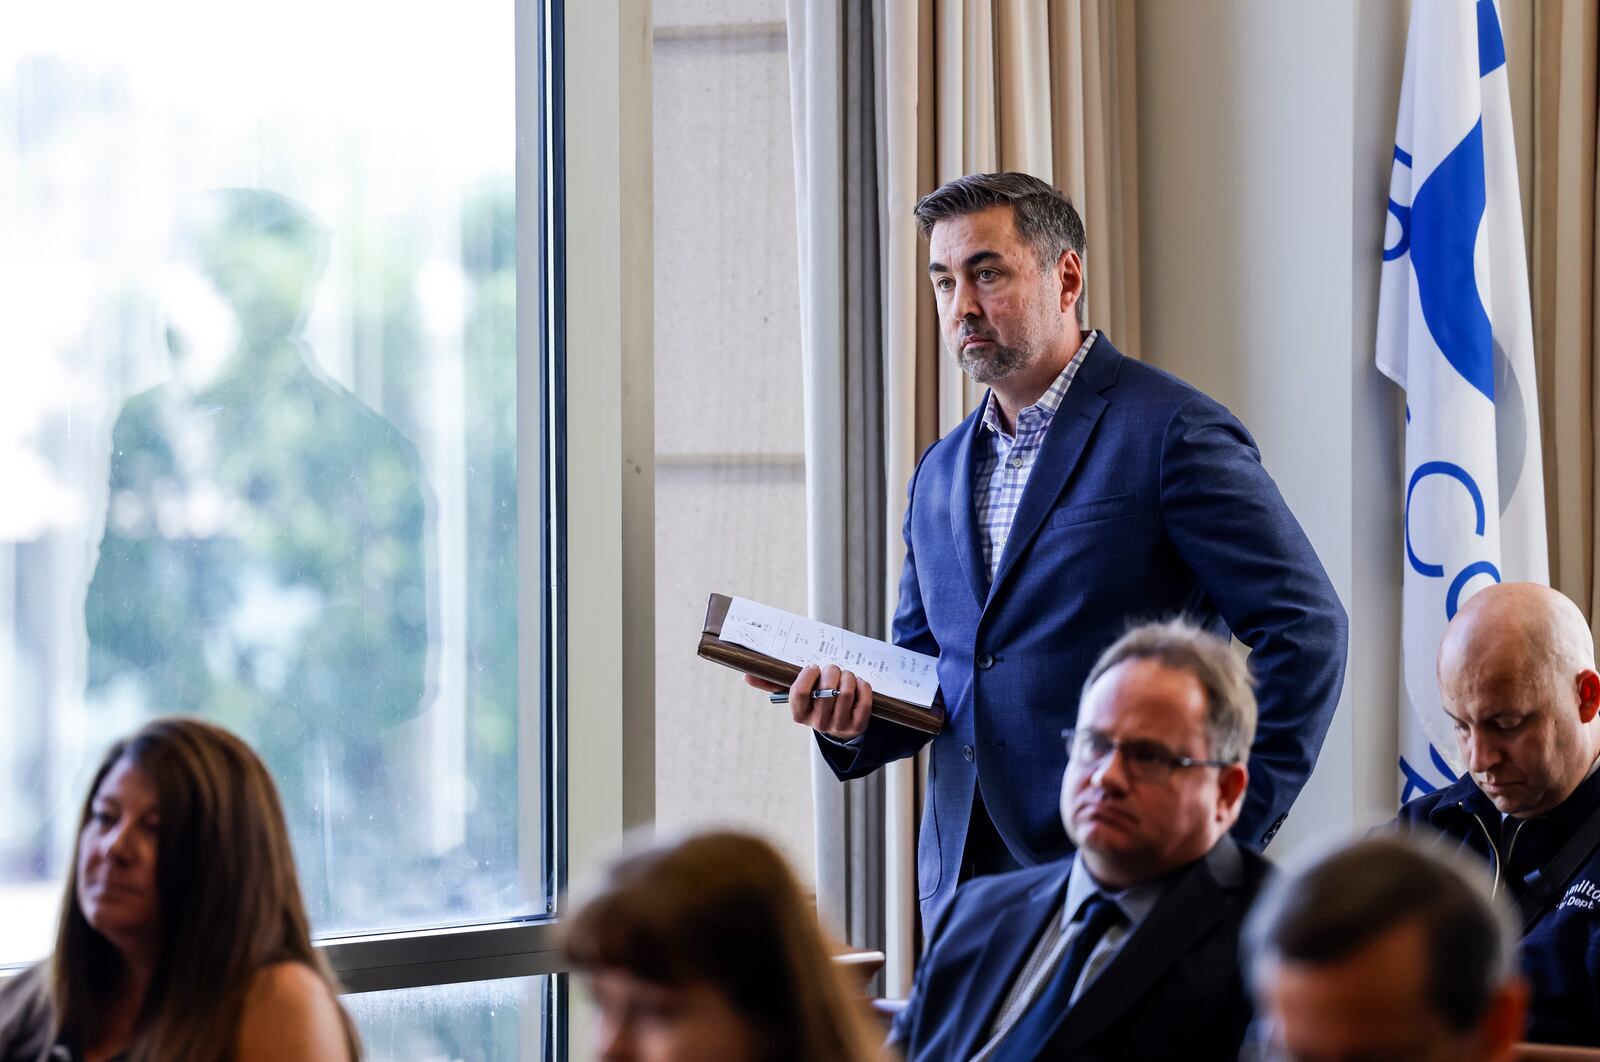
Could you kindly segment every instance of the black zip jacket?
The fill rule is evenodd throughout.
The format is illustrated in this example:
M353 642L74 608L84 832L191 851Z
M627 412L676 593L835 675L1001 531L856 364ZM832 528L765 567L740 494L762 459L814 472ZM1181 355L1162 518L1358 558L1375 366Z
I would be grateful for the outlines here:
M1526 931L1520 946L1521 965L1533 988L1527 1039L1535 1042L1600 1046L1600 849L1596 849L1562 889L1558 900ZM1545 868L1600 803L1600 774L1598 770L1583 781L1565 801L1547 814L1533 819L1505 819L1467 775L1452 785L1405 804L1395 823L1402 827L1427 826L1487 860L1494 874L1494 890L1515 906L1526 890L1525 875Z

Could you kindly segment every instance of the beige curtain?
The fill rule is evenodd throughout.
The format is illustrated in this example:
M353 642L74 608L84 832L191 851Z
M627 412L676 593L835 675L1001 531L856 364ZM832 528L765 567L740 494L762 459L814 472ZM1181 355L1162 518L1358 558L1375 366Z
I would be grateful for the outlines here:
M795 162L802 368L805 433L808 611L812 617L880 639L889 635L883 545L885 535L884 416L879 224L881 216L875 88L878 63L873 9L850 0L790 0L787 24ZM812 771L818 909L825 923L858 949L884 948L885 774L841 783L817 753Z
M1086 263L1089 321L1130 354L1139 350L1139 299L1134 14L1132 0L879 0L878 15L882 280L883 288L885 474L887 479L886 571L891 608L903 552L900 536L906 485L921 451L971 411L979 394L940 350L923 246L910 210L917 198L943 182L969 172L1023 170L1051 182L1071 196L1084 216L1088 240ZM921 800L918 773L909 763L889 771L887 795L886 991L892 995L908 991L916 947L915 818Z
M1533 156L1532 291L1552 585L1580 604L1594 622L1600 615L1600 589L1597 585L1595 460L1597 444L1596 343L1596 280L1596 200L1600 179L1596 164L1597 100L1597 59L1600 55L1600 19L1592 0L1543 0L1536 8Z

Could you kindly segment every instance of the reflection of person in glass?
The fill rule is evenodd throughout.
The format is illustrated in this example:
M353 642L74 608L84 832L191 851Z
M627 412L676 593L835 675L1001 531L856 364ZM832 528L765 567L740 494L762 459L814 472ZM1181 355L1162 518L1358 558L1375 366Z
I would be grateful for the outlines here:
M90 697L122 726L134 717L180 708L204 711L251 737L281 781L314 915L342 923L382 882L350 871L368 846L379 859L392 858L396 823L406 821L406 786L391 784L384 771L394 724L416 714L424 701L427 629L423 551L424 508L415 448L389 422L319 371L301 331L326 259L327 233L300 205L256 190L224 190L201 196L183 227L167 293L173 376L127 402L114 427L106 529L86 603ZM341 860L337 899L331 894L329 858Z

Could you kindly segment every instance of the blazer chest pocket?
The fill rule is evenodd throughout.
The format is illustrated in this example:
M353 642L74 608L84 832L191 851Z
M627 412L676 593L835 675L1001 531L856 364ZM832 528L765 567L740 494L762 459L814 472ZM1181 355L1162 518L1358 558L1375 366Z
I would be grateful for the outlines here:
M1049 516L1048 527L1055 528L1104 521L1132 515L1134 504L1134 494L1123 493L1087 502L1071 504L1059 507Z

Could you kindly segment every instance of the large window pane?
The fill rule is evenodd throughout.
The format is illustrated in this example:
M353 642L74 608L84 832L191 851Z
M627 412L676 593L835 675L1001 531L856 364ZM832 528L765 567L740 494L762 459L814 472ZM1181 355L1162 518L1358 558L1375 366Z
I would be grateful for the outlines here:
M547 911L537 722L517 720L518 654L533 668L539 633L517 627L515 91L513 5L495 0L466 0L439 10L370 0L290 0L252 9L187 0L59 0L0 6L0 245L9 355L0 367L0 470L9 492L0 521L0 964L44 953L88 774L108 743L157 713L196 712L232 726L260 750L281 786L308 903L321 934L500 919Z
M778 841L808 879L814 858L808 736L790 721L788 710L749 690L735 673L699 660L692 654L709 592L735 593L803 613L806 607L805 487L794 192L783 0L660 0L654 6L654 103L657 666L657 818L667 826L731 823L757 829Z

